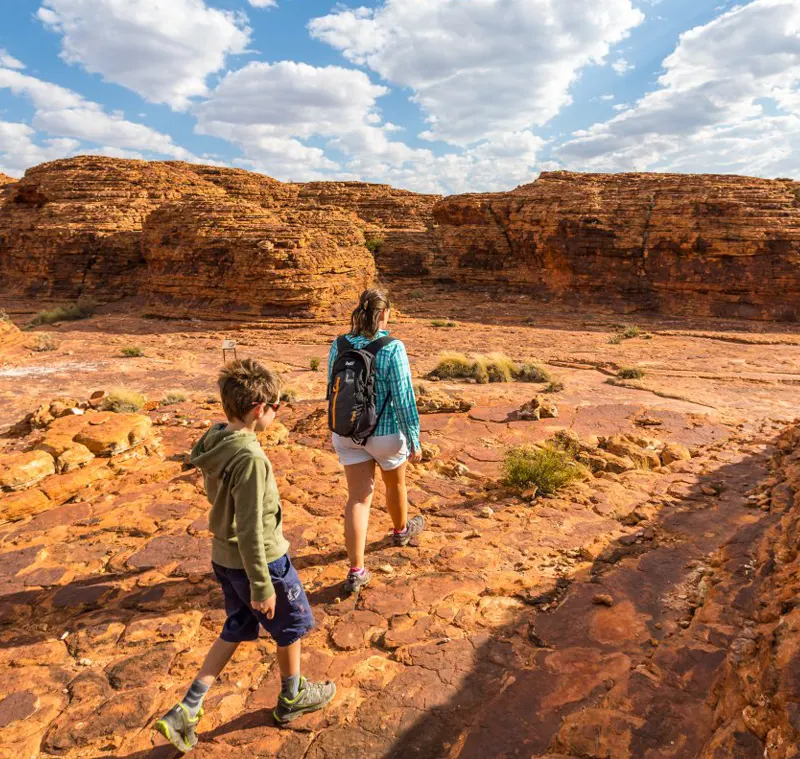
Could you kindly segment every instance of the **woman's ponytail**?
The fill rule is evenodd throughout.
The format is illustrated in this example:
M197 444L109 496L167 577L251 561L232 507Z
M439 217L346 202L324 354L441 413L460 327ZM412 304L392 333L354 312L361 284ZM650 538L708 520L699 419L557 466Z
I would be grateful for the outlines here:
M372 287L361 294L358 305L352 313L351 320L351 335L356 336L363 336L372 338L378 333L381 316L383 311L390 308L390 302L388 296L381 290Z

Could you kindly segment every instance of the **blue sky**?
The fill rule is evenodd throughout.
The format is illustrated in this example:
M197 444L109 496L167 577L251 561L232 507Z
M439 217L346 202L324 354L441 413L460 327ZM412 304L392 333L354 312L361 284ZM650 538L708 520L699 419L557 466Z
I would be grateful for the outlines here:
M754 0L742 3L698 0L413 0L349 3L314 0L0 0L0 171L17 176L36 163L82 153L161 160L176 159L244 167L286 180L360 179L438 193L509 189L534 179L541 170L715 172L797 177L800 170L800 4L794 0Z

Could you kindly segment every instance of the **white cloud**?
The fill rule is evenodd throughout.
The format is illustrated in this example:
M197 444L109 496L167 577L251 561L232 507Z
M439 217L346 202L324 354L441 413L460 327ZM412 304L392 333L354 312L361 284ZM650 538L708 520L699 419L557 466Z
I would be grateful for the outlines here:
M209 7L201 0L45 0L37 15L48 28L62 35L62 58L69 63L80 63L88 72L100 74L105 80L129 88L151 102L165 103L176 109L186 109L192 98L206 94L206 77L223 68L229 55L246 52L251 32L242 15Z
M249 4L254 7L259 8L268 8L277 6L277 0L248 0Z
M645 170L722 171L772 176L800 171L800 5L794 0L756 0L750 4L732 9L705 25L682 34L675 51L663 61L664 74L658 80L659 88L648 93L622 114L577 133L555 153L568 167L595 170Z
M0 68L0 89L9 89L14 95L26 97L31 100L35 110L28 135L30 140L34 130L46 132L59 138L69 138L60 144L57 140L49 140L46 145L68 147L67 152L72 152L76 146L73 141L95 143L105 150L146 151L182 160L192 161L197 159L190 152L175 144L169 136L144 125L127 120L120 114L107 114L98 103L86 100L74 91L10 69ZM29 147L24 151L26 155L32 154L33 148ZM31 161L25 167L41 161Z
M612 68L614 72L621 76L634 69L635 68L628 60L623 57L619 57L611 64L611 68Z
M0 121L0 172L17 177L21 176L27 168L40 163L61 158L74 152L81 145L77 140L65 139L49 139L37 141L35 130L27 124L11 122Z
M463 146L507 132L518 132L547 122L571 101L570 88L584 67L604 61L612 45L623 39L645 16L627 0L573 0L569 3L540 0L387 0L378 8L336 9L329 15L310 21L311 35L342 51L349 61L371 68L387 81L411 89L430 126L423 136Z
M0 48L0 66L8 68L20 70L25 68L23 63L8 53L8 51L4 48Z

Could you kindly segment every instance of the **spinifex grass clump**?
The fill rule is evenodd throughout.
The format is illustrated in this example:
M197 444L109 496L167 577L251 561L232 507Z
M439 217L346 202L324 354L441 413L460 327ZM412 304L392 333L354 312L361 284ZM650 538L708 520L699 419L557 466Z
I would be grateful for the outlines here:
M436 319L431 321L431 326L435 328L454 328L458 326L457 322L452 321L448 320Z
M383 238L376 237L370 239L366 241L366 246L369 251L374 254L379 254L384 243Z
M66 321L74 321L88 318L94 313L94 305L87 301L79 301L79 302L47 310L43 310L37 313L30 322L30 326L35 326Z
M475 354L469 357L461 353L447 352L440 355L439 362L430 374L431 377L441 379L472 379L481 384L500 382L505 383L516 380L527 382L549 382L550 376L546 369L538 363L530 362L519 364L502 353L496 352L486 355Z
M298 397L296 390L290 387L287 387L281 392L280 401L290 405L296 402Z
M502 483L507 486L520 489L527 489L535 486L539 494L550 495L571 482L581 478L583 474L582 468L575 460L571 451L565 450L550 442L541 447L526 445L515 446L508 449L504 455Z
M645 372L641 369L634 367L624 367L619 370L617 375L619 379L628 380L632 380L641 379L645 376Z
M315 372L319 371L320 365L320 359L315 357L310 360L310 369Z
M33 350L37 352L47 352L55 350L57 348L57 344L51 334L47 333L38 333L36 341L32 347Z
M144 352L140 347L136 346L126 346L121 349L122 355L126 357L140 357L144 356Z
M161 401L161 405L164 406L173 405L185 402L188 398L184 392L175 390L167 392Z
M550 382L543 390L544 393L551 393L553 394L561 392L565 389L565 385L563 381L559 380L555 380Z
M143 394L123 388L113 388L103 400L101 406L102 410L120 413L137 413L145 406L147 399Z

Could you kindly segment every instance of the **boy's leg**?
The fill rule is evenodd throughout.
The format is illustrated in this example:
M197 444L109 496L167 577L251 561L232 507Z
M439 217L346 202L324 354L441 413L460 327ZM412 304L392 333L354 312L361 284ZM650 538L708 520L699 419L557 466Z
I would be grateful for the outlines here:
M363 569L370 509L374 492L374 472L375 464L374 459L370 461L345 467L345 471L348 488L348 498L345 514L345 538L351 569Z
M300 661L301 643L299 639L289 646L277 648L277 655L282 684L282 690L273 714L276 721L282 724L290 722L300 716L322 709L332 701L336 693L336 685L332 682L309 682L300 675Z

